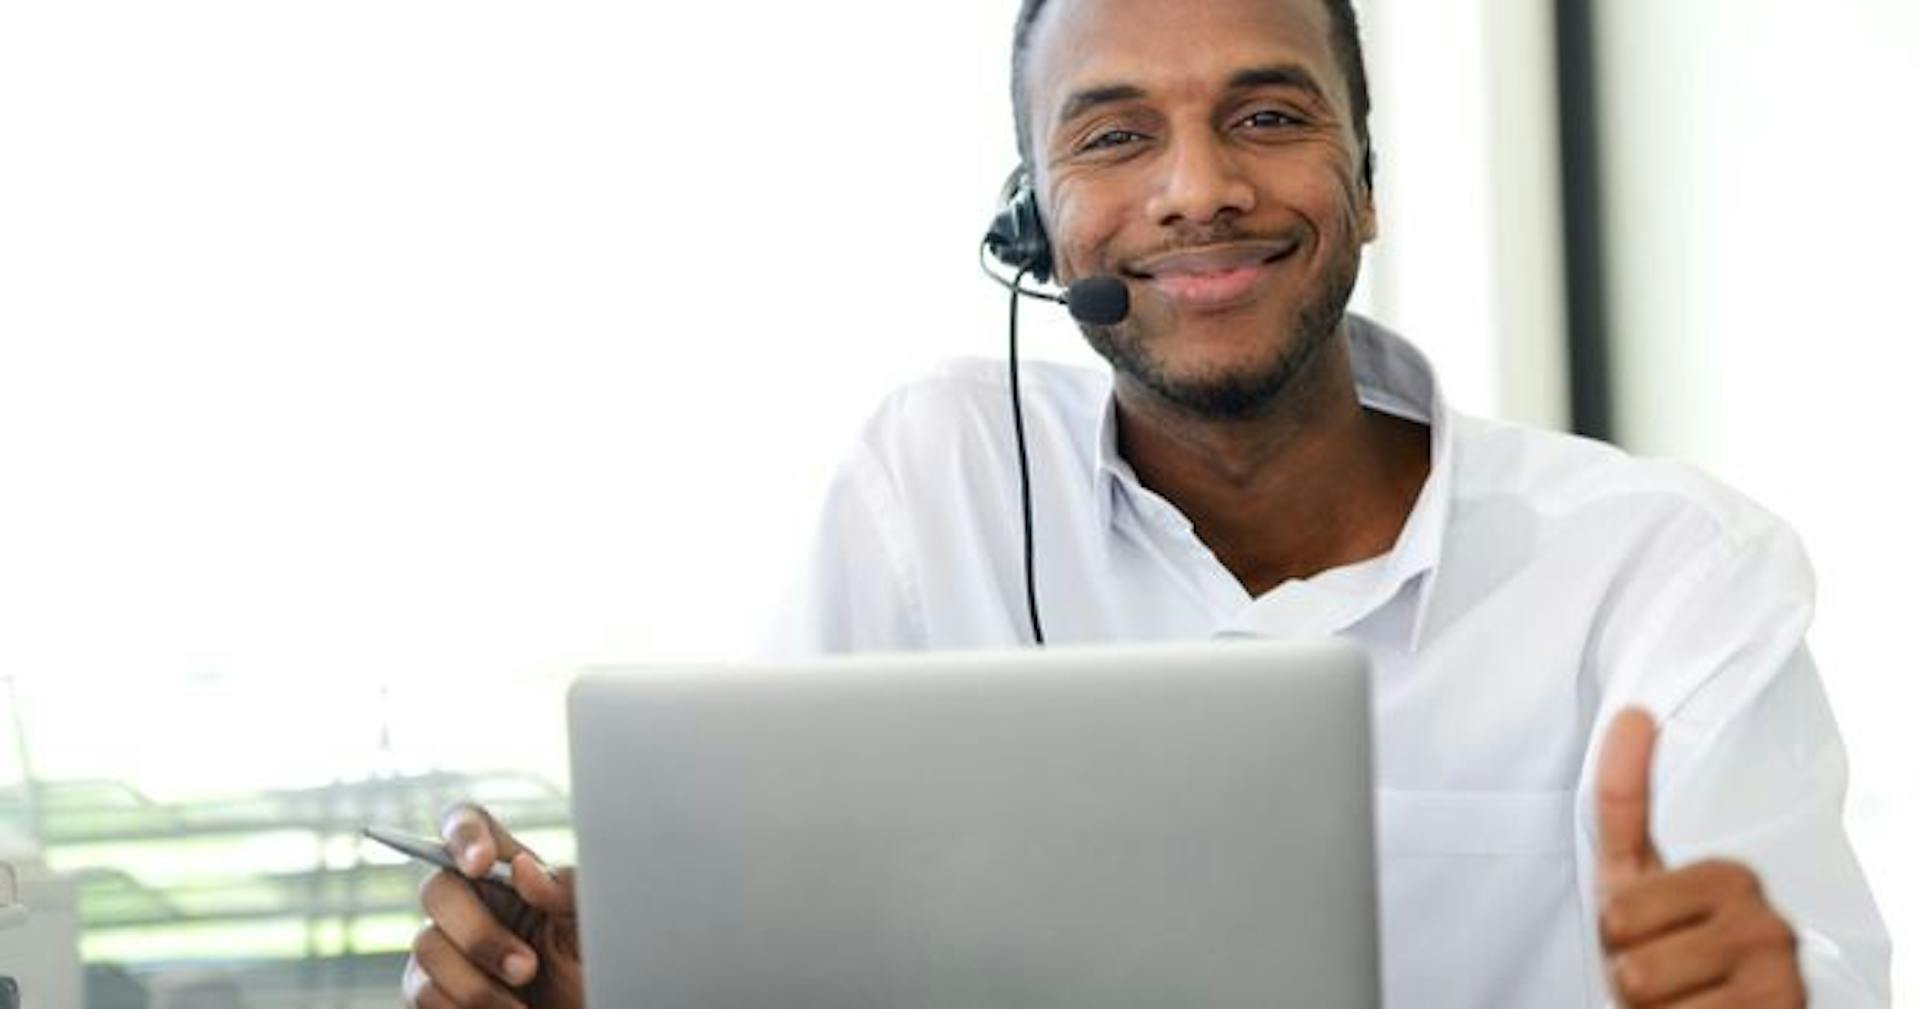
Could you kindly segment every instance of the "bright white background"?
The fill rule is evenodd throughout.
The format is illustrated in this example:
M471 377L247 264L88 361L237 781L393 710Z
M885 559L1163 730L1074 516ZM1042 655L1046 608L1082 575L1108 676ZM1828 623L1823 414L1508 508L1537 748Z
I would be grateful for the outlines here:
M557 678L581 662L740 654L783 596L808 538L819 494L854 428L889 387L947 355L1003 353L1005 298L977 272L975 249L1013 155L1006 91L1011 3L903 5L888 0L700 5L82 0L7 6L0 20L0 621L0 672L32 683L32 745L43 775L120 774L162 790L326 779L342 773L340 741L372 741L375 684L396 684L379 710L408 724L395 744L422 763L493 761L517 713L479 704L503 678ZM1386 232L1359 299L1390 321L1417 319L1459 405L1558 420L1557 373L1501 370L1498 342L1555 349L1556 276L1516 314L1499 310L1496 257L1549 263L1551 194L1529 183L1515 213L1494 214L1490 135L1545 128L1488 100L1487 25L1434 16L1431 4L1381 2L1379 101ZM1091 360L1059 311L1029 306L1027 350L1037 356ZM1550 178L1550 155L1518 143L1503 176ZM176 740L267 735L281 746L152 745L169 724ZM1515 65L1537 73L1538 44Z
M1005 302L975 270L975 246L1013 156L1005 90L1010 0L947 5L874 0L709 4L61 0L0 6L0 677L20 677L37 769L52 776L116 774L161 793L317 782L387 766L560 766L555 685L579 662L739 654L769 615L803 551L818 496L854 426L887 388L947 355L1002 353ZM1621 127L1642 161L1678 167L1643 177L1621 213L1668 228L1657 241L1713 275L1702 287L1654 257L1636 257L1622 327L1694 369L1625 368L1631 440L1716 467L1803 525L1829 587L1819 642L1872 805L1859 829L1889 904L1913 919L1911 792L1891 768L1920 766L1903 734L1912 662L1897 639L1900 564L1877 562L1906 502L1858 461L1859 450L1898 445L1898 362L1914 363L1898 306L1903 164L1889 154L1905 118L1849 106L1818 79L1854 68L1853 47L1914 38L1891 0L1847 0L1825 8L1879 12L1778 66L1774 49L1690 66L1695 42L1658 41L1660 4L1643 2L1622 50L1666 52L1658 78L1609 86L1655 104L1672 81L1716 79L1724 89L1683 93L1742 110L1713 131L1652 116ZM1551 425L1565 418L1546 12L1503 0L1374 0L1369 15L1386 238L1370 262L1359 301L1430 351L1457 406ZM1773 371L1724 372L1716 342L1773 319L1852 323L1772 329ZM1077 335L1044 305L1026 312L1030 353L1085 361ZM1793 293L1791 306L1739 306L1748 289ZM1714 411L1669 412L1713 388ZM1874 355L1862 396L1853 358ZM1824 186L1772 186L1811 171ZM1803 160L1755 168L1786 147Z
M1849 746L1855 774L1848 823L1895 938L1896 1004L1920 1004L1920 801L1919 683L1912 572L1920 570L1913 381L1920 368L1920 324L1915 318L1913 234L1920 225L1920 143L1916 143L1911 104L1920 91L1920 5L1908 0L1607 0L1601 6L1615 304L1623 442L1636 449L1696 461L1782 514L1801 531L1820 577L1820 602L1811 642Z

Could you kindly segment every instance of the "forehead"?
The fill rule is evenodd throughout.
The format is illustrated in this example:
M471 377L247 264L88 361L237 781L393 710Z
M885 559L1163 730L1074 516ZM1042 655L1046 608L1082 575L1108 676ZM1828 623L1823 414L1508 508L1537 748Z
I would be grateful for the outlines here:
M1170 96L1220 87L1237 69L1276 64L1295 64L1309 71L1329 96L1338 95L1339 72L1332 48L1332 23L1324 0L1052 0L1033 28L1027 67L1029 113L1043 130L1064 97L1086 87L1133 85L1153 95Z

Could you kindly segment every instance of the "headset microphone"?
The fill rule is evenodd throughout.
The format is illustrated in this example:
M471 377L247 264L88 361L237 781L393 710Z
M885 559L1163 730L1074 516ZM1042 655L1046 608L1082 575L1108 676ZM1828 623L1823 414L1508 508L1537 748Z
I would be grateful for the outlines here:
M1082 325L1105 326L1117 325L1128 317L1131 308L1130 293L1125 281L1116 276L1099 275L1069 283L1063 295L1027 287L1016 282L1032 274L1023 271L1016 280L1010 280L987 269L988 276L1017 295L1064 305L1073 319ZM985 251L992 251L991 245Z
M1126 283L1118 277L1103 275L1076 281L1068 285L1066 301L1070 314L1077 322L1097 326L1114 326L1125 320L1130 313L1130 294Z
M1045 639L1039 612L1035 574L1032 488L1019 383L1018 336L1019 300L1024 296L1065 304L1074 319L1084 325L1113 326L1125 320L1130 312L1130 293L1124 279L1112 276L1096 276L1069 283L1063 295L1026 287L1023 282L1028 276L1043 284L1054 277L1054 265L1051 246L1040 215L1037 199L1023 169L1011 175L1001 194L1002 204L980 246L982 272L1011 292L1009 312L1009 379L1020 488L1026 599L1033 642L1044 647ZM986 261L988 253L1015 272L1011 281L995 272Z

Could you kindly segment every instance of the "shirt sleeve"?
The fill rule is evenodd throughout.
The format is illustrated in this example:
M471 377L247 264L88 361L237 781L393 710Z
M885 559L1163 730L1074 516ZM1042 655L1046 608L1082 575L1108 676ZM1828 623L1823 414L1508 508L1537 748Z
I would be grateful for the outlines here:
M1618 668L1607 671L1579 794L1583 833L1579 869L1589 928L1595 923L1592 774L1597 751L1615 712L1628 705L1646 706L1660 724L1653 775L1652 830L1656 846L1670 867L1718 857L1739 861L1756 871L1770 903L1794 928L1811 1005L1827 1009L1886 1006L1890 1003L1889 936L1841 823L1848 767L1840 735L1805 640L1813 609L1813 578L1801 544L1788 529L1776 523L1748 537L1726 537L1697 555L1665 584L1648 633L1621 653ZM1598 955L1597 930L1590 948Z
M831 484L806 563L760 652L768 659L787 659L866 651L908 651L925 649L927 637L909 549L910 537L900 497L889 474L871 454L861 450L841 466Z

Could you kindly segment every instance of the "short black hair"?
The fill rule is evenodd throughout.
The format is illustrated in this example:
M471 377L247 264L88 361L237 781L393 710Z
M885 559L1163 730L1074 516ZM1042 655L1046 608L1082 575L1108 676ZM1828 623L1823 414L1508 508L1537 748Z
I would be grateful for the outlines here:
M1324 0L1332 21L1332 39L1336 58L1345 77L1356 131L1362 150L1364 180L1371 187L1373 162L1369 123L1371 107L1370 94L1356 11L1352 0ZM1032 140L1026 105L1026 65L1033 27L1048 0L1023 0L1016 20L1012 53L1012 94L1017 142L1022 164L1030 171L1032 162Z

